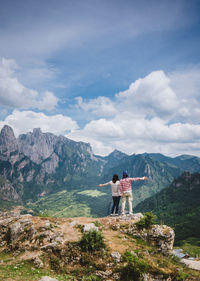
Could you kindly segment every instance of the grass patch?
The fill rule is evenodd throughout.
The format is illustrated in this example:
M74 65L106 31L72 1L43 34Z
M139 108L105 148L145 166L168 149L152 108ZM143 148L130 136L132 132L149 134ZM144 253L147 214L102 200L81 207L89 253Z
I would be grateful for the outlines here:
M0 268L0 280L4 281L8 280L17 281L32 281L39 280L44 276L48 276L54 278L55 278L60 281L76 281L78 280L74 277L65 273L61 274L60 272L59 274L48 268L37 268L32 262L28 261L16 261L16 257L14 260L12 254L4 253L5 252L0 252L0 261L1 259Z
M34 212L34 214L43 217L51 216L54 217L77 217L81 216L86 217L90 217L91 215L91 211L89 207L83 202L78 202L76 199L75 193L73 192L69 192L65 190L62 191L54 194L52 194L44 197L33 203L29 203L28 202L27 207L32 209Z
M93 197L98 197L102 196L107 195L107 194L100 191L96 189L97 190L85 190L77 193L79 194L88 196Z
M22 281L33 280L37 280L41 279L41 277L46 275L50 276L55 277L50 270L35 268L32 263L28 262L19 262L21 263L7 264L1 264L0 269L0 280L5 280L3 281L10 280ZM59 279L60 280L69 280L64 277L64 276Z

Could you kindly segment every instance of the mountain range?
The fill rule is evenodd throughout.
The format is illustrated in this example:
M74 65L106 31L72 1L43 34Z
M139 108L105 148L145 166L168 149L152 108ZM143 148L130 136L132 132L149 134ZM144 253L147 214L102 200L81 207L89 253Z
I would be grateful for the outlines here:
M186 170L192 172L200 172L200 158L188 155L182 155L174 158L165 156L161 154L155 154L149 153L128 155L117 150L105 157L95 155L92 151L90 144L71 140L63 136L57 136L51 133L43 133L38 127L31 132L20 135L17 139L11 127L5 125L2 129L0 135L0 197L1 203L10 202L17 204L31 204L35 210L51 210L53 213L58 212L60 216L79 215L82 209L83 215L98 216L108 215L111 202L111 195L110 188L106 187L100 189L97 184L106 182L111 180L113 174L116 173L121 176L123 170L127 170L130 177L148 176L148 181L136 183L133 190L134 196L134 207L141 202L160 191L171 183ZM61 211L65 208L65 212Z

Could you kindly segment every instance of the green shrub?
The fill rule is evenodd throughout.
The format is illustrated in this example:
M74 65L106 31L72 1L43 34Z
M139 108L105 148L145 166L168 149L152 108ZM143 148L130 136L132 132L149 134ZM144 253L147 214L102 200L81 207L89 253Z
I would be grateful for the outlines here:
M148 212L146 213L145 213L143 218L138 222L136 224L137 228L140 229L150 229L155 222L156 217L152 212Z
M142 280L143 277L142 277L144 273L145 273L148 271L149 267L146 261L138 258L132 255L130 252L126 251L123 256L124 261L125 261L128 263L120 269L120 280L125 281L138 281Z
M175 277L177 281L184 281L188 276L189 275L183 272L179 272L176 277Z
M50 265L51 269L53 269L55 271L59 271L60 269L60 261L57 257L53 256L51 256L50 259Z
M102 227L102 225L99 221L95 221L93 222L96 227Z
M101 232L94 230L92 231L90 231L83 233L82 237L79 243L80 247L81 247L82 251L89 251L91 252L99 250L106 248L105 247L104 239L101 233Z
M125 253L123 255L123 261L131 263L134 261L134 256L131 252L127 251L125 251Z

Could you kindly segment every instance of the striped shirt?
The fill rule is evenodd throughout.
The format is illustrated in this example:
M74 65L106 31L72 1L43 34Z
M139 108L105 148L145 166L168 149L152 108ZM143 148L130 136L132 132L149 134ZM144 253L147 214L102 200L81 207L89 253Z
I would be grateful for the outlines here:
M132 192L131 185L131 184L133 181L137 181L144 180L144 177L131 178L127 177L128 178L124 178L120 180L120 194L123 195L123 194L128 192L128 193Z

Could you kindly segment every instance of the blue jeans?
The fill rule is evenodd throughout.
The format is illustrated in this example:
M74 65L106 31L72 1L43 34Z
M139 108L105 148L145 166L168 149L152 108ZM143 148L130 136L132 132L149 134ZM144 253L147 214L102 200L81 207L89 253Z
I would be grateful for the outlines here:
M111 210L111 214L118 214L119 208L119 204L121 196L112 196L113 200L113 205Z

